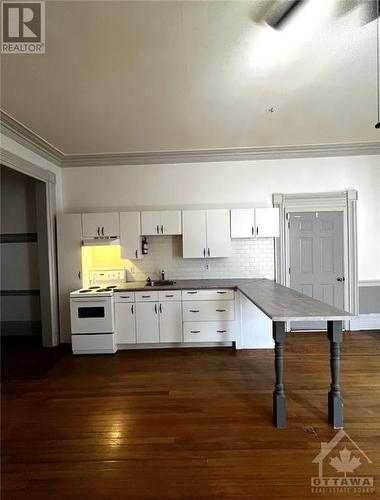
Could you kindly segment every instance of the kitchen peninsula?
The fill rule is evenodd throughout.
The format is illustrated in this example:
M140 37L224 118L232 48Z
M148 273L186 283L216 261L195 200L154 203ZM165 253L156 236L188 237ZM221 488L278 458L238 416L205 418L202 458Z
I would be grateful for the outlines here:
M340 389L339 377L340 363L340 344L342 340L342 324L344 320L353 319L354 315L336 308L269 280L265 279L198 279L194 280L176 280L173 285L148 287L142 282L131 282L122 284L115 288L115 293L131 291L140 292L149 289L169 291L176 290L189 291L193 293L204 290L226 290L230 289L238 291L264 313L272 322L273 339L275 343L275 389L273 393L273 415L274 425L279 428L286 428L286 397L284 387L284 346L286 333L285 322L290 321L327 321L327 335L330 345L331 386L328 395L328 420L330 425L335 428L343 428L343 402Z

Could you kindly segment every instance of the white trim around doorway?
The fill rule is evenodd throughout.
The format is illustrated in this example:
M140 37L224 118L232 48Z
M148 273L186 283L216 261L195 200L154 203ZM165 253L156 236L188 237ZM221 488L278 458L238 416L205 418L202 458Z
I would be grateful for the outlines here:
M18 171L38 181L36 191L36 198L38 214L38 222L37 227L38 237L41 243L38 248L39 262L39 270L41 290L41 308L42 342L44 347L59 345L58 306L56 260L55 226L56 206L56 178L55 174L36 165L0 147L0 152L1 164L7 167Z
M280 216L280 237L275 239L275 257L276 269L275 276L276 282L286 286L290 286L289 262L290 262L288 221L288 213L295 212L339 211L343 213L344 251L344 309L354 314L358 314L358 270L357 247L357 206L358 192L352 188L343 191L322 193L307 193L287 194L277 193L273 195L273 206L279 208ZM350 321L345 321L345 329L350 329ZM287 331L290 331L290 324L287 324Z

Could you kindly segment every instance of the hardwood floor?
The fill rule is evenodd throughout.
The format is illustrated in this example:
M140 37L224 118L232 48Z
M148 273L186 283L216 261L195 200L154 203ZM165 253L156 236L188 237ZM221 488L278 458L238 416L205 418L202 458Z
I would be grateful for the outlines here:
M325 334L289 334L286 342L285 377L288 411L288 428L282 431L272 426L273 352L269 350L235 351L231 349L195 349L124 351L112 356L73 357L67 349L4 351L2 421L3 499L45 500L177 499L247 498L258 499L350 498L355 495L345 492L321 494L311 493L310 478L318 475L318 465L311 462L320 451L321 442L329 440L337 433L327 425L327 392L330 381L328 352L329 344ZM380 332L345 333L342 348L342 386L345 405L345 430L371 460L371 465L361 456L362 465L355 473L375 478L373 498L380 498ZM343 475L335 470L335 477Z

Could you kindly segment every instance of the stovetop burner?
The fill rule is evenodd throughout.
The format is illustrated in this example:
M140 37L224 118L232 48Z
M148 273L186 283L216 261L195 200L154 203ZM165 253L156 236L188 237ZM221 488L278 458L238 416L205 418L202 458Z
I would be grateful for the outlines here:
M90 289L88 290L93 290L98 289L101 287L99 286L92 286L88 288Z
M79 293L90 293L91 291L91 289L82 289L84 290L80 290Z
M97 292L107 292L112 291L108 288L100 288L95 291Z

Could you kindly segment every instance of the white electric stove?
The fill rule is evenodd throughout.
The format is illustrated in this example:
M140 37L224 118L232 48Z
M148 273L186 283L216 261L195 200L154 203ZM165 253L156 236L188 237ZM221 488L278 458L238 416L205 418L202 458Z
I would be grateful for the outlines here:
M90 287L77 290L70 293L71 331L72 335L72 349L74 354L81 354L112 353L116 352L115 337L114 331L115 327L113 295L113 289L119 284L125 282L125 273L124 269L116 269L111 270L98 270L90 271L89 276Z

